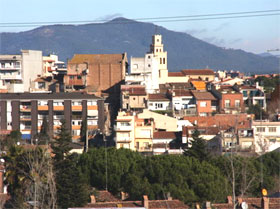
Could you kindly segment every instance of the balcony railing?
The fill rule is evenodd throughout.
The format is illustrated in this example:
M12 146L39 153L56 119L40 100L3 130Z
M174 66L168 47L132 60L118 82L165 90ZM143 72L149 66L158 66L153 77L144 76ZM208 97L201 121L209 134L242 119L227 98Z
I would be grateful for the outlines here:
M22 76L20 75L0 75L0 79L5 80L6 79L21 80L22 80Z
M117 143L126 142L130 142L133 140L129 137L118 137L117 139Z
M64 119L64 115L54 115L53 118L56 119Z
M130 126L116 126L115 129L117 131L131 131L132 129L132 127Z

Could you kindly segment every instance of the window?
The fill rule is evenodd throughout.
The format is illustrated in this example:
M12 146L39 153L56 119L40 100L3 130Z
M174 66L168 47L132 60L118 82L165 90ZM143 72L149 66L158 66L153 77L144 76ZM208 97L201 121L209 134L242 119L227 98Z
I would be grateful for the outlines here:
M157 39L157 42L159 42L159 39Z
M257 127L257 132L265 132L265 127Z
M38 88L40 89L44 89L45 87L45 83L43 82L38 82Z
M276 127L269 127L269 132L276 132Z
M130 126L130 123L128 122L121 122L120 125L123 126Z
M240 107L240 100L235 100L235 107Z
M209 81L209 78L207 77L204 79L207 81Z
M74 76L72 75L69 76L70 79L74 79Z
M200 102L200 107L206 107L207 106L207 102Z
M162 64L162 58L160 58L160 64Z
M156 103L155 106L156 104L156 108L163 108L163 104L161 103Z
M149 59L152 57L148 56L148 60Z
M165 58L163 58L163 64L165 64Z
M225 107L230 107L230 100L225 100Z
M247 91L243 91L243 96L245 97L249 96L248 95Z
M150 63L149 65L148 63L148 67L151 67Z

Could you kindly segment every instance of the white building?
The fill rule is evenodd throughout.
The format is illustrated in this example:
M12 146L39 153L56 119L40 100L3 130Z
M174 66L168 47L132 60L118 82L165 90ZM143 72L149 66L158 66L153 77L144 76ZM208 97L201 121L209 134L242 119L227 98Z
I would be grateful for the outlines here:
M280 147L280 122L260 121L253 121L252 123L252 127L254 135L254 139L255 149L256 152L261 153L272 151Z
M0 55L0 80L2 91L11 92L18 92L29 91L30 86L30 82L35 79L38 75L42 74L43 61L42 56L42 51L28 50L21 50L21 55Z
M166 83L168 75L167 64L167 52L163 50L164 45L162 43L162 39L161 35L154 35L152 43L150 46L150 52L146 54L144 58L131 58L131 69L130 75L126 76L125 80L127 84L135 84L146 85L146 93L155 93L159 91L159 84Z

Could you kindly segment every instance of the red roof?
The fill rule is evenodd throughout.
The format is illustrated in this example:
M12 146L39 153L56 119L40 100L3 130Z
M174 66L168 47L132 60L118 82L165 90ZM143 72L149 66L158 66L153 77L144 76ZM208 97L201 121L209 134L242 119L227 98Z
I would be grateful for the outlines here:
M192 93L196 100L217 100L210 92L206 92L192 91Z
M181 72L168 72L168 77L185 77L185 75Z
M200 127L218 127L222 129L227 129L231 127L234 127L236 124L237 122L237 128L242 129L248 129L251 127L250 124L250 118L246 117L249 115L245 114L240 114L236 115L230 114L215 114L217 115L205 117L201 116L188 116L184 117L184 120L187 120L192 123L195 124Z
M184 75L214 75L214 71L210 69L185 69L181 71Z
M131 208L144 207L142 201L121 201L119 202L107 202L91 203L86 206L86 208L120 208L118 207L127 208ZM188 209L189 207L179 200L148 200L149 209Z
M172 91L174 92L176 97L183 96L188 96L192 97L193 96L189 90L180 89L176 89Z
M165 94L148 94L148 98L149 100L158 101L169 101L169 100L166 96Z
M179 132L164 131L160 131L158 132L154 132L153 137L155 139L176 139L176 133L177 133Z

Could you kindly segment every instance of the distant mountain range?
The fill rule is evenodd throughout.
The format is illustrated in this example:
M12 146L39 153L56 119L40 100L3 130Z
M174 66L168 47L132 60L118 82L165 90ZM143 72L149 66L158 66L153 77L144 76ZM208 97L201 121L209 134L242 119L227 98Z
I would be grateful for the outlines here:
M149 23L138 22L123 18L117 18L106 23L100 24L70 25L58 25L44 26L28 31L16 33L0 33L0 54L18 54L21 49L43 50L44 54L54 53L58 54L60 60L65 61L70 58L75 54L93 54L120 53L127 52L129 57L143 57L146 52L149 51L149 46L156 31L163 36L163 40L165 49L168 53L168 67L169 71L179 71L183 69L199 69L207 67L216 70L238 70L247 73L264 73L279 72L279 58L271 56L261 56L241 50L227 49L222 48L198 39L186 33L171 31L159 26Z

